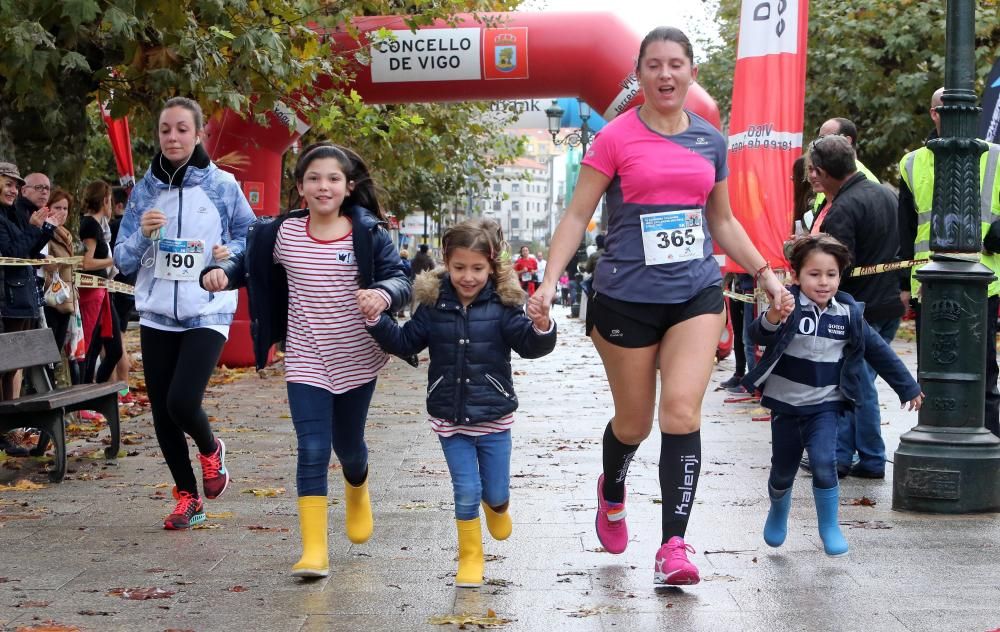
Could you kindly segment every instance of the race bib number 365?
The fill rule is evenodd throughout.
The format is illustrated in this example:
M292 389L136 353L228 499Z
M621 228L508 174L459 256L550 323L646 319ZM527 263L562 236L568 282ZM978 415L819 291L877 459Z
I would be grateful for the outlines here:
M205 263L205 246L203 240L173 239L162 239L158 241L154 275L158 279L177 281L197 281Z
M640 215L640 222L645 261L646 265L657 265L702 259L704 255L704 246L705 236L702 220L702 212L699 208L646 214Z

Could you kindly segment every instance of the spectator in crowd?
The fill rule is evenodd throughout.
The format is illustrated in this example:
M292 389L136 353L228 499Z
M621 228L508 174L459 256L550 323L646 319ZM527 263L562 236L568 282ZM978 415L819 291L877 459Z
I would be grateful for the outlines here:
M411 270L412 278L414 278L421 273L426 271L433 270L435 267L434 261L428 252L428 244L422 244L418 247L418 251L411 264Z
M409 254L407 249L403 248L399 252L402 267L406 275L412 282L414 275L412 268L412 264L409 258ZM401 308L396 314L397 317L401 318L405 316L405 309Z
M833 199L823 225L823 232L834 237L848 248L854 266L866 266L895 260L899 250L899 231L897 215L897 198L889 189L869 179L857 169L855 153L850 141L843 136L833 135L817 139L809 146L810 166L825 190ZM837 468L840 476L852 475L864 478L885 478L885 448L880 429L881 421L878 396L874 383L876 371L867 362L864 367L867 377L860 386L854 414L842 417L838 432ZM888 344L894 337L903 313L897 272L852 278L847 274L840 288L865 305L863 315L870 327ZM861 460L852 467L852 461L855 451Z
M856 155L859 135L858 128L854 122L846 118L838 117L827 120L823 123L818 131L818 139L830 135L839 135L844 137L855 150ZM826 193L822 191L817 191L814 201L813 210L813 216L815 220L812 225L811 234L820 233L822 221L829 206ZM856 170L864 174L866 178L875 183L879 183L878 178L863 164L856 157Z
M520 283L521 288L530 296L534 293L537 279L538 262L530 253L528 246L521 246L518 258L514 262L513 268Z
M900 258L904 260L930 258L931 209L934 195L935 155L928 147L923 146L903 156L898 166L901 174L899 194ZM984 248L979 257L980 262L996 274L1000 274L1000 243L996 239L1000 230L1000 146L991 143L988 150L980 155L979 174L981 218L980 223L984 238ZM985 407L984 416L985 428L1000 437L1000 390L997 385L1000 374L995 344L986 344ZM920 285L915 272L923 266L915 266L901 280L902 293L901 300L905 306L912 306L916 315L918 343L918 366L920 362L919 343L921 318ZM997 330L996 318L1000 304L1000 276L989 284L987 291L987 312L985 340L995 341ZM929 138L940 137L941 119L937 109L943 105L943 88L938 88L931 96L929 115L935 126Z
M37 186L25 187L26 181L20 177L16 166L11 163L0 163L0 174L3 178L3 194L0 206L0 252L5 256L40 259L42 249L57 232L66 230L47 221L50 212L47 206L38 207L31 199L25 198L24 194L31 195L34 200L46 203L49 196L47 178L43 181L39 178L34 179ZM40 314L40 304L33 266L3 266L3 300L0 306L4 331L9 333L26 330L35 327ZM20 393L20 372L9 372L3 376L2 399L12 399ZM23 195L17 198L18 185Z
M108 381L117 369L117 364L123 354L121 332L106 288L79 288L80 302L87 355L83 379L84 383ZM96 181L86 186L83 197L83 216L80 221L79 236L84 245L84 258L81 268L82 272L105 279L109 279L114 265L110 246L105 236L104 225L112 211L112 194L110 185L103 181ZM98 369L97 364L103 351L104 357Z
M122 340L123 351L115 370L115 380L124 382L126 386L119 392L120 401L125 404L132 403L134 398L129 391L128 381L131 364L131 360L125 344L124 335L128 328L129 321L134 310L134 295L123 292L111 292L110 297L111 303L119 333ZM112 189L112 213L108 226L110 230L110 239L109 244L115 244L128 199L128 191L123 187L115 185ZM115 267L113 280L134 286L136 281L136 274L125 275Z
M66 300L56 304L44 304L45 322L53 331L55 339L60 351L64 350L70 318L74 315L76 304L76 293L73 276L74 274L72 266L68 264L51 264L44 268L44 284L47 289L54 280L66 288ZM73 197L65 191L57 187L51 194L47 204L51 212L49 222L57 226L63 226L67 220L74 201ZM69 257L74 255L72 238L64 239L57 235L48 244L48 255L54 258ZM70 237L67 232L64 237Z

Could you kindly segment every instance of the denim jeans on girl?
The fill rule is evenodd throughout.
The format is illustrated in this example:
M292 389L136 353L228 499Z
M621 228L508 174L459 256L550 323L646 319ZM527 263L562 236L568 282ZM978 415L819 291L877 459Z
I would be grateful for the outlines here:
M491 507L497 507L509 501L511 438L510 430L475 437L458 434L449 437L438 436L452 477L455 502L455 516L457 520L472 520L479 516L481 500Z
M841 418L848 413L841 411L825 411L809 415L800 416L783 414L774 414L771 422L772 438L772 462L769 483L774 490L785 490L791 488L804 449L808 452L813 478L813 488L828 489L838 486L836 457L838 424Z
M288 401L298 443L297 475L296 479L298 496L326 496L328 489L328 471L332 450L340 461L344 477L354 486L360 485L367 476L368 452L363 436L370 402L375 388L376 379L368 383L340 394L334 394L322 388L298 383L287 383Z

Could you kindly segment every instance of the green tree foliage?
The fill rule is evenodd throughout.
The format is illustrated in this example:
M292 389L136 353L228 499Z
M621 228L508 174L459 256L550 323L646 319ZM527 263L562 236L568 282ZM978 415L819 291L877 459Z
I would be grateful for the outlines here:
M368 106L355 96L341 107L330 108L318 121L309 138L330 138L351 146L366 159L372 168L381 192L393 213L401 218L418 209L425 209L438 218L459 197L464 197L473 189L478 198L478 190L487 183L492 169L512 161L522 153L523 140L501 133L505 123L513 119L513 113L499 117L488 113L488 104L483 102ZM396 121L393 125L385 125L386 120Z
M847 3L831 0L810 0L810 10L804 134L808 142L825 119L840 116L851 119L858 125L860 138L858 153L864 163L881 177L896 180L898 159L906 152L921 145L932 126L927 112L933 91L944 84L946 2L857 0ZM731 105L732 81L739 25L739 0L719 0L717 14L722 38L709 48L707 59L700 67L699 81L718 102L721 110L728 115ZM976 91L981 95L986 76L1000 54L1000 2L980 0L976 2Z
M333 140L354 146L380 168L393 198L415 203L432 202L428 192L454 193L465 156L472 155L475 170L490 166L487 150L498 144L499 126L475 126L480 105L390 107L365 105L357 96L337 89L314 95L313 85L324 75L332 86L348 84L352 54L331 52L331 42L318 36L315 27L351 30L350 19L365 15L413 14L407 23L413 28L461 11L511 10L520 0L171 0L0 0L0 156L18 163L23 171L45 171L57 182L72 189L96 170L85 161L96 160L98 169L108 164L106 148L93 136L105 133L91 105L98 99L108 99L113 116L129 115L133 138L143 149L156 144L152 121L160 104L172 95L187 95L199 100L208 114L225 107L259 118L279 101L299 95L292 105L313 121ZM455 158L452 149L469 152L459 159L436 168L435 160ZM137 158L136 169L143 169L144 150Z

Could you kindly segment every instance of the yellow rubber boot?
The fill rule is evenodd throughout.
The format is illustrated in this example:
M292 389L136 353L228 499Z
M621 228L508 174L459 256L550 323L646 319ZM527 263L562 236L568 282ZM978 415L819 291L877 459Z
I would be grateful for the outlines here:
M455 587L478 587L482 585L484 569L484 560L480 517L469 520L456 520L459 548L459 564L455 582Z
M490 533L495 540L504 540L508 538L512 531L512 522L509 510L509 502L507 508L502 512L495 512L486 502L481 503L484 513L488 529Z
M292 567L292 575L298 577L326 577L329 572L329 562L327 536L328 524L328 504L326 496L306 496L298 498L300 528L303 547L302 558Z
M345 478L345 524L347 536L352 543L359 544L366 542L371 536L373 531L373 520L367 479L359 486L352 486Z

